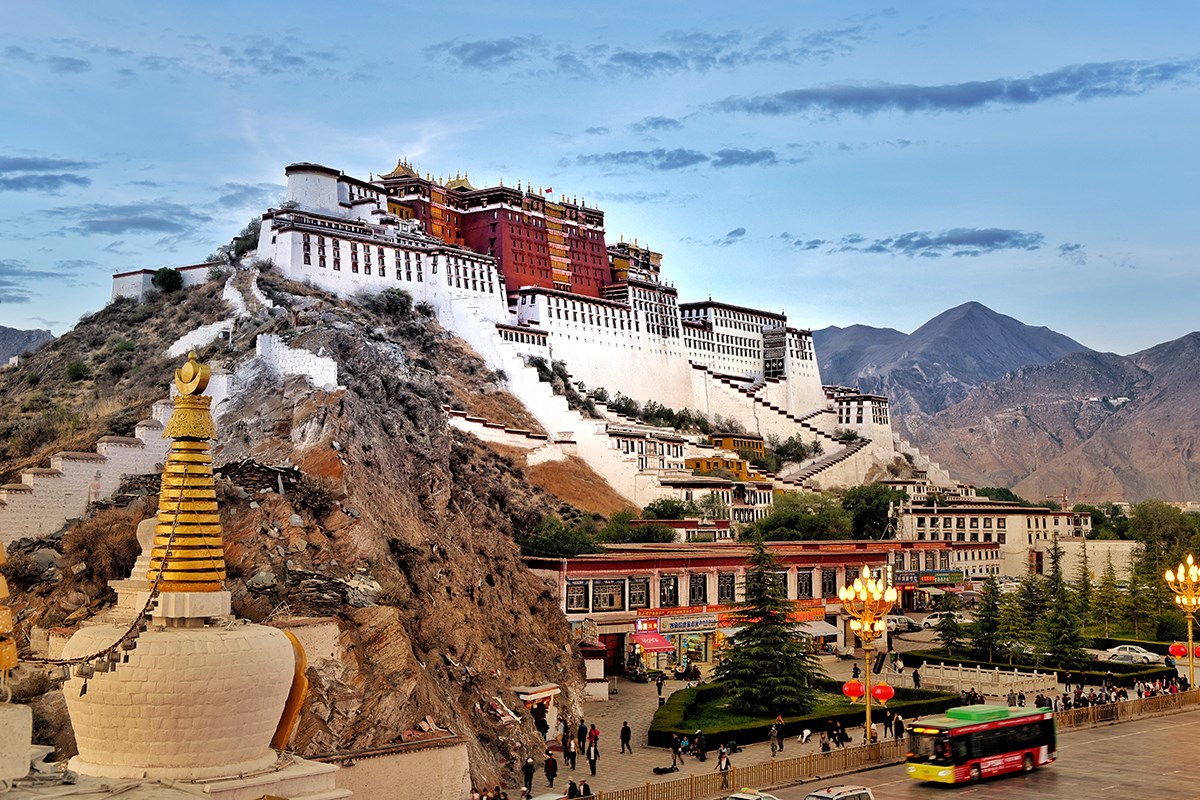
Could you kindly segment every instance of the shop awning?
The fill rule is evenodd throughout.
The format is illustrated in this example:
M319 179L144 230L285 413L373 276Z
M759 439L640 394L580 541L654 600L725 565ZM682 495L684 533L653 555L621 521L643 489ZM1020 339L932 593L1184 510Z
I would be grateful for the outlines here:
M836 636L839 630L834 626L824 621L810 621L802 624L800 629L802 632L812 636Z
M926 593L931 596L939 596L945 594L944 590L933 587L921 587L920 590Z
M656 632L641 632L633 634L633 638L645 651L653 653L672 652L676 649L673 644L660 634Z
M736 635L741 629L741 627L721 627L717 629L723 636L728 637L732 637Z

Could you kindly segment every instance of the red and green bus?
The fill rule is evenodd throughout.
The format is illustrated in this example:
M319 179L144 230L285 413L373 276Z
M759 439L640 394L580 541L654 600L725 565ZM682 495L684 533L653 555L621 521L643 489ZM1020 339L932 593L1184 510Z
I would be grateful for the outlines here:
M950 783L973 782L984 778L1022 770L1028 772L1054 761L1056 756L1056 740L1053 713L1045 709L1012 708L995 705L972 705L948 709L944 715L916 721L911 725L907 761L907 775L917 780Z

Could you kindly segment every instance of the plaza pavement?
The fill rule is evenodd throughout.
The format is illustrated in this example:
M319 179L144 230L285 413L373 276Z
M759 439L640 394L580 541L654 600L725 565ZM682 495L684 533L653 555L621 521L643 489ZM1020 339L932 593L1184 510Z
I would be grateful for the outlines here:
M584 704L584 720L589 725L596 724L601 734L597 774L593 779L582 753L578 757L576 770L567 769L559 755L559 771L554 788L565 793L568 779L574 777L577 783L586 778L593 791L610 791L715 771L717 762L715 748L719 740L708 736L711 749L706 761L700 762L693 757L686 757L677 772L666 775L654 775L653 767L670 767L671 759L669 749L646 746L648 730L658 705L655 683L640 684L618 677L615 683L617 691L608 702L595 701ZM741 751L730 758L734 766L739 767L770 761L771 757L769 743L741 745ZM778 758L789 758L819 751L818 735L814 734L808 744L801 745L795 735L789 736ZM821 657L822 665L831 678L838 681L850 680L853 662ZM619 734L622 724L626 719L631 727L633 753L621 753ZM533 792L535 796L549 791L542 768L542 758L535 757L538 769L534 779ZM667 680L664 685L663 697L687 686L685 681ZM862 727L849 731L855 745L861 743ZM572 730L578 726L580 720L572 719Z

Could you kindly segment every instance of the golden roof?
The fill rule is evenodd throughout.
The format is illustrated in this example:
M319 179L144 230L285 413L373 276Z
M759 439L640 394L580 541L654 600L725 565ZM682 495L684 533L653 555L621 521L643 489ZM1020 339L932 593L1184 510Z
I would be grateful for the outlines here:
M476 188L470 183L468 178L465 174L460 176L456 173L455 178L446 184L446 189L454 189L475 190Z
M419 174L413 169L411 163L400 157L394 170L389 173L380 175L380 179L405 178L420 178Z

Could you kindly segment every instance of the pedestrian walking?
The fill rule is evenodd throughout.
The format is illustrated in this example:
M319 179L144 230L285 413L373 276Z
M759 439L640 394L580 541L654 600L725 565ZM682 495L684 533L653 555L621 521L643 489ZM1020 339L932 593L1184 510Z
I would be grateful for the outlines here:
M893 721L893 731L895 739L901 739L904 737L905 729L905 723L901 714L897 713L896 714Z
M655 683L656 683L657 693L660 699L663 695L663 689L665 680L664 673L660 672L657 677Z
M567 742L567 746L564 752L564 762L570 770L575 770L576 766L578 751L575 738L569 738Z
M729 788L729 772L731 768L731 762L727 753L721 752L718 757L716 768L721 774L722 778L721 789Z
M580 797L580 791L578 786L572 776L569 780L568 784L567 797L572 799Z
M631 740L632 732L628 722L625 721L620 731L621 753L627 752L632 753Z
M859 665L855 663L852 670L852 679L857 681L860 677L861 672Z
M544 771L549 787L553 788L555 779L558 772L558 764L553 752L547 750L544 766Z
M912 674L913 686L916 689L920 689L921 685L920 673L918 669L915 667Z
M588 730L587 739L588 743L594 743L598 745L598 740L600 736L600 733L595 724L591 724L589 732Z
M593 797L594 794L590 786L585 778L581 783L579 788L581 793L578 795L582 798Z
M672 768L675 768L681 760L681 741L678 734L672 734L671 748L672 762Z
M525 789L531 793L532 789L532 785L535 768L533 757L528 757L522 767L522 774Z
M784 730L784 722L781 715L776 718L775 732L777 743L777 748L781 753L784 748L785 735Z
M597 742L593 741L588 743L585 755L589 765L591 775L595 777L599 754Z
M576 732L577 749L581 751L585 748L587 742L588 732L588 726L582 718Z

